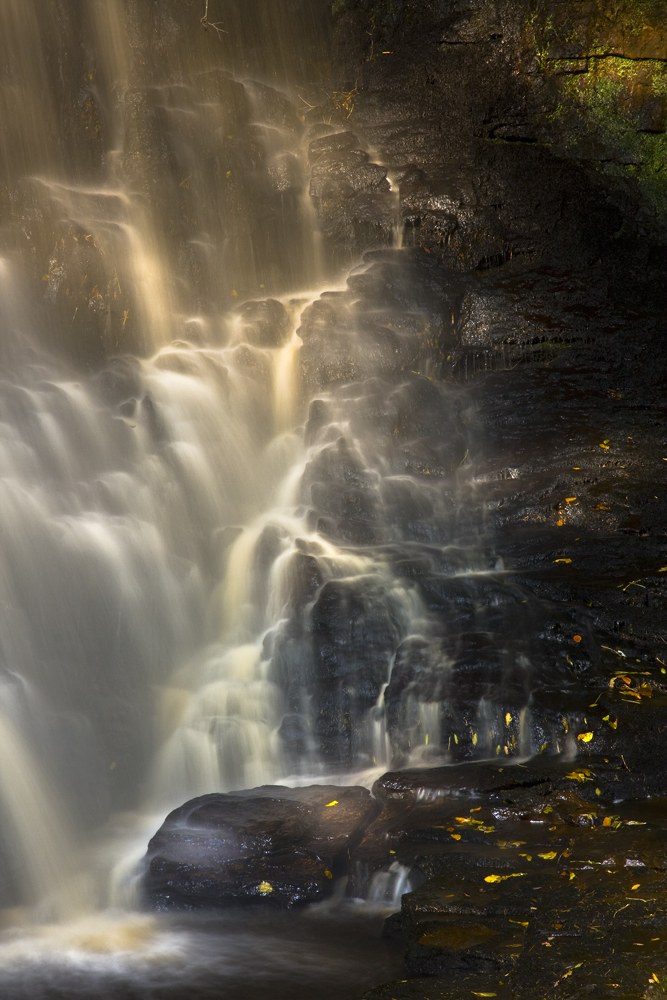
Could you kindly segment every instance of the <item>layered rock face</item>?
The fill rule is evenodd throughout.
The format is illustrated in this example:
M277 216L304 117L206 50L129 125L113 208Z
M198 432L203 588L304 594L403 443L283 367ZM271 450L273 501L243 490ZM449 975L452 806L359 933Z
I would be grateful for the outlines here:
M419 595L430 631L409 635L357 630L392 668L384 697L392 751L406 756L435 736L425 719L432 707L437 738L453 759L515 752L521 733L531 732L531 749L585 748L571 737L570 725L592 715L618 741L624 728L604 705L610 686L639 708L666 689L659 631L664 621L664 497L661 475L664 445L656 431L662 388L657 357L663 358L664 124L659 112L665 80L664 21L659 4L577 5L374 2L335 4L339 89L304 113L312 174L310 191L332 260L351 261L366 249L366 275L349 279L358 334L360 313L391 307L428 316L425 338L429 360L421 369L452 396L461 384L466 388L448 434L461 440L472 489L464 493L455 460L404 463L414 484L415 515L393 523L411 549L391 556L393 572ZM341 299L319 307L317 326L304 316L302 363L307 383L320 389L363 376ZM367 482L358 493L356 535L341 506L325 498L331 474L309 498L328 515L316 521L330 536L376 545L386 538ZM452 567L471 558L475 545L479 568L500 570L501 576L454 578ZM392 377L413 378L416 365L407 352ZM392 268L395 241L401 242L402 283ZM344 640L323 646L322 666L332 648L345 660ZM325 361L330 343L342 346L332 365ZM654 750L632 747L649 767ZM450 496L458 507L456 515L442 516ZM332 717L333 705L322 700L322 718Z

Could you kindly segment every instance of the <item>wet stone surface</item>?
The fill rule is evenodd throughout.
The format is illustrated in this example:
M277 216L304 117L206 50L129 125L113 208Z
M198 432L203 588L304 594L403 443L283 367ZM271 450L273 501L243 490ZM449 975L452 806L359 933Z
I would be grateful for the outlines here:
M667 940L667 813L664 800L633 801L632 781L621 759L590 759L588 768L556 758L538 759L508 767L481 765L386 774L374 788L384 807L355 853L358 869L378 862L383 851L422 875L422 883L402 897L401 911L387 919L384 932L405 954L408 979L376 988L364 995L365 1000L421 998L425 1000L487 996L523 998L612 997L637 998L663 994L667 964L664 945Z
M355 787L315 786L294 789L281 786L265 786L243 792L204 795L173 811L149 843L143 893L152 909L184 908L188 909L213 908L244 901L265 901L289 906L323 899L332 893L334 880L346 866L346 854L377 808L367 789Z
M331 894L335 878L347 877L347 897L383 899L374 888L385 874L404 872L410 889L401 898L400 909L385 920L384 936L394 952L404 954L405 978L366 992L363 1000L442 1000L486 995L527 1000L536 998L605 997L643 998L662 995L667 975L667 779L660 797L645 799L641 778L629 771L622 757L590 755L587 760L540 755L523 763L485 762L388 772L376 782L371 793L358 787L314 786L297 789L274 786L195 799L172 813L149 845L143 891L148 905L156 909L218 909L241 903L292 905L318 901Z

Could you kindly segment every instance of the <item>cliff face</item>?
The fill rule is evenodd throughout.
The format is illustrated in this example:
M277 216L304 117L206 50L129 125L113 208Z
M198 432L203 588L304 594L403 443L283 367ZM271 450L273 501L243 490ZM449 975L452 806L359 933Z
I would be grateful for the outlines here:
M552 660L539 652L540 680L534 678L531 712L561 711L577 688L586 713L596 699L587 694L608 689L620 662L631 659L653 687L659 720L665 692L662 628L664 599L664 517L661 512L664 442L659 431L664 349L665 96L665 5L645 3L428 2L424 0L344 0L335 4L337 82L320 104L304 113L312 172L310 190L330 254L353 265L366 250L378 274L377 301L387 302L396 291L386 262L399 257L412 282L405 308L429 313L434 362L429 375L467 383L472 462L481 534L535 613L537 633L560 651ZM385 701L396 706L409 688L427 704L436 700L427 671L397 657ZM657 728L630 766L648 775L660 756ZM580 632L563 623L587 620L591 645L584 658ZM625 755L636 742L626 724L615 733ZM536 640L518 627L527 655L536 654ZM559 664L572 671L567 681L556 680ZM462 645L457 663L468 662Z
M427 246L447 244L464 267L524 253L584 266L600 257L629 256L646 265L648 243L662 241L667 200L667 16L660 0L586 0L582 2L519 0L337 0L334 6L341 93L350 92L354 108L349 122L360 122L385 163L400 167L408 161L421 171L429 189L419 200L406 190L401 211L408 227L419 228L420 242ZM438 220L445 194L453 195L467 211L452 213L457 225ZM637 258L637 240L644 246Z

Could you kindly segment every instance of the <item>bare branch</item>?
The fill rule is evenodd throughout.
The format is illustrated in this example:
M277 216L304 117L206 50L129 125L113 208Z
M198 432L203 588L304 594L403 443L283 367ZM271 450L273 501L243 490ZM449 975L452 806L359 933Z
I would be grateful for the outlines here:
M205 31L210 27L214 29L218 34L219 38L223 34L229 34L225 29L221 27L221 22L212 22L208 20L209 0L206 0L205 11L204 15L200 20L201 23Z

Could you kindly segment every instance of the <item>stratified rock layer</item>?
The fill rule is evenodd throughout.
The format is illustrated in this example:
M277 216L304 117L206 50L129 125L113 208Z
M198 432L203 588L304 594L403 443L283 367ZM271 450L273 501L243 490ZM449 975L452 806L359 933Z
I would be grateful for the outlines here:
M408 980L379 986L365 995L365 1000L454 1000L483 996L528 1000L591 996L660 997L667 970L664 945L667 938L667 863L665 799L642 805L642 779L628 770L622 758L588 756L586 762L542 757L513 766L485 764L395 772L383 776L373 789L384 805L352 858L359 879L365 867L391 858L421 874L425 880L402 898L401 911L387 919L384 934L405 952Z

